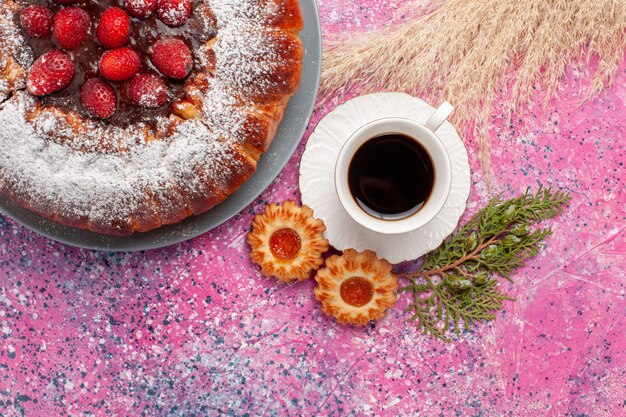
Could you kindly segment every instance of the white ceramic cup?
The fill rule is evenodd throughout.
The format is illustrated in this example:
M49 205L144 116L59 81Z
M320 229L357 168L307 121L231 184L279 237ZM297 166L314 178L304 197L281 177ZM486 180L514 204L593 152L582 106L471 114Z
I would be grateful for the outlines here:
M350 136L341 149L335 165L335 188L340 202L345 210L356 222L373 231L386 234L395 234L404 233L418 229L434 219L443 207L448 197L451 186L451 166L450 157L445 147L435 132L453 111L453 106L445 101L429 118L425 124L406 118L389 117L376 120L361 127ZM415 212L408 212L389 215L375 212L359 204L353 196L349 188L348 175L350 164L355 154L363 144L375 138L390 134L400 134L410 137L421 145L429 154L435 172L433 185L430 195L422 206Z

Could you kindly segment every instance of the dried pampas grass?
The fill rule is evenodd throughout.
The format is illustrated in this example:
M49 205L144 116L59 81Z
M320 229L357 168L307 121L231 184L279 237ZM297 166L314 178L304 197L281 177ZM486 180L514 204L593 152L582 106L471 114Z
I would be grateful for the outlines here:
M480 159L489 180L491 172L488 124L494 101L502 89L509 89L511 110L519 108L535 95L535 89L542 89L546 104L556 91L559 81L570 63L589 64L591 57L598 57L598 63L588 93L593 96L610 83L624 54L626 43L626 0L449 0L438 2L434 10L420 15L420 3L413 3L414 16L401 24L394 24L377 31L331 40L325 45L321 91L323 100L356 84L362 93L381 91L403 91L427 98L434 103L446 99L456 107L453 119L467 133L473 133L479 148Z

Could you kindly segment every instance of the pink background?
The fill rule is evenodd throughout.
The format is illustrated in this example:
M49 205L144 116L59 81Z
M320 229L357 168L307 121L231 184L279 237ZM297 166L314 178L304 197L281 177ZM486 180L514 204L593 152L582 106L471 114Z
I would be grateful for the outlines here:
M544 112L539 106L526 113L522 122L509 123L498 106L491 132L495 178L494 190L487 190L471 138L468 145L473 173L468 212L475 212L495 191L513 195L540 184L566 189L575 197L567 212L550 223L555 231L544 251L514 276L515 285L505 284L517 301L508 303L494 322L476 326L449 345L428 338L406 323L402 311L404 297L383 321L363 329L341 326L321 313L312 293L313 281L285 286L264 278L249 261L245 238L253 213L261 211L266 203L299 197L297 182L299 160L309 132L330 108L318 108L302 143L281 175L251 206L225 224L189 242L145 253L102 253L73 248L48 240L0 216L0 416L200 415L263 416L309 415L444 416L626 416L626 299L626 193L623 180L626 157L626 63L622 65L611 88L592 101L579 105L578 87L588 81L589 74L569 72L557 97ZM348 0L319 0L324 33L375 27L383 23L403 1Z

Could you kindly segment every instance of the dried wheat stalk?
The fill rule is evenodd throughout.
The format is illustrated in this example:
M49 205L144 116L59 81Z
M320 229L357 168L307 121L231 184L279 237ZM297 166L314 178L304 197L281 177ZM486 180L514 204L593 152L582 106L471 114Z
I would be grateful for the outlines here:
M519 109L535 95L535 89L545 93L545 104L554 96L560 79L570 64L589 64L591 57L598 57L598 63L588 93L590 97L610 84L626 49L626 0L448 0L440 2L427 14L419 14L420 3L413 4L416 14L401 24L392 24L377 31L333 39L325 44L321 96L325 100L332 94L345 91L349 86L357 85L362 93L381 91L403 91L427 98L433 103L445 99L455 105L454 121L468 134L473 134L478 145L481 163L489 179L491 172L488 124L494 101L504 88L509 93L511 110Z

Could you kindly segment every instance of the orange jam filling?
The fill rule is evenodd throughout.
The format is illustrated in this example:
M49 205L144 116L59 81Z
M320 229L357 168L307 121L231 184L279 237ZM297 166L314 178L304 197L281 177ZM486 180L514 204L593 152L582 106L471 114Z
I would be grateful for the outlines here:
M341 285L340 290L340 295L344 302L355 307L361 307L370 302L373 297L373 286L371 282L365 278L357 276L353 276L344 281Z
M301 239L297 232L289 228L285 228L278 230L272 234L269 240L269 247L273 256L278 259L284 261L291 261L299 254L301 247Z

